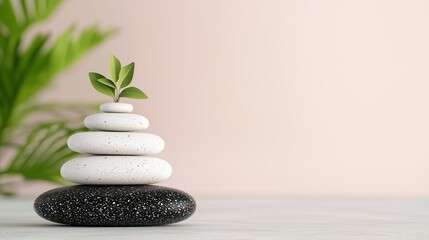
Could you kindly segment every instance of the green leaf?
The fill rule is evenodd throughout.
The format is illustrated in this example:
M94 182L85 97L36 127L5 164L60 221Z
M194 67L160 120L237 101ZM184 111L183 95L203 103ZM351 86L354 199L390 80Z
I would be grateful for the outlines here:
M5 25L8 29L10 31L21 31L19 24L18 18L15 12L11 2L10 0L2 0L4 1L0 1L0 22Z
M103 75L97 73L91 72L90 71L89 76L91 83L95 89L96 90L99 92L109 96L114 97L115 95L115 89L111 87L105 85L98 81L98 79L105 78Z
M122 91L119 96L120 97L132 98L137 99L146 99L148 98L146 94L144 93L139 89L135 87L130 87L123 90Z
M46 48L40 53L36 55L36 56L25 69L25 75L21 79L22 83L17 102L19 104L31 100L31 98L45 87L61 72L69 67L90 50L104 41L114 33L114 31L102 31L94 26L86 28L76 37L73 36L77 33L72 26L57 38L50 48ZM0 74L4 72L0 68Z
M52 35L47 31L39 31L36 25L52 16L63 1L59 0L0 0L0 179L10 174L23 176L28 179L37 179L65 183L59 174L59 168L63 161L73 155L78 155L69 150L64 142L74 129L82 126L82 117L88 115L88 110L83 114L84 107L72 107L60 102L61 98L54 102L59 106L35 106L34 98L41 92L62 72L71 66L90 51L113 35L115 30L103 30L96 26L89 26L79 30L71 26L57 37L57 34ZM97 81L99 76L95 76L95 85L103 92L112 97L113 93L112 88ZM0 183L0 195L5 194ZM29 37L28 30L32 27L32 31ZM81 114L75 119L74 114ZM40 128L33 127L40 124ZM7 167L14 164L12 168ZM65 126L61 124L67 122Z
M121 64L119 60L113 55L111 55L110 60L110 74L112 78L115 82L118 81L121 68Z
M28 10L27 3L27 1L25 0L20 0L20 5L22 9L23 16L23 20L24 22L28 22L30 18L30 14Z
M57 122L45 122L33 128L29 133L23 144L18 148L16 153L9 164L0 174L13 174L22 175L25 179L32 180L45 180L60 183L65 183L66 181L61 178L59 170L64 163L71 158L80 155L67 148L67 139L71 134L86 130L82 127L76 128L70 128L64 120L61 120Z
M15 74L18 80L19 79L24 79L21 77L24 77L27 70L32 63L33 65L33 59L37 59L37 55L42 52L43 47L47 41L49 36L48 34L37 34L33 39L31 43L27 49L21 54L20 60L16 67Z
M96 80L103 84L107 86L115 89L116 87L113 81L109 79L103 78L98 79Z
M121 68L119 76L118 84L120 88L123 88L127 86L131 83L133 77L134 69L134 62L131 63Z

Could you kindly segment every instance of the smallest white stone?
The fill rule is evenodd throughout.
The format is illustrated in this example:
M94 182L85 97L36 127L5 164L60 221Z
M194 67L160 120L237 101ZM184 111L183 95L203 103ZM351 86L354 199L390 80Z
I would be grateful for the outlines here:
M129 113L133 111L133 105L126 103L107 102L100 105L100 109L102 112L111 113Z

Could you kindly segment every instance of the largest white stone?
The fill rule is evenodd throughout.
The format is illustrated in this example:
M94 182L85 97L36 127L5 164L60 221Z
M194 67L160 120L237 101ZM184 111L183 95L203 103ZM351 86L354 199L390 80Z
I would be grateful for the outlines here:
M152 157L140 156L88 156L75 158L65 163L61 169L61 175L66 179L72 182L80 184L114 185L135 184L151 184L163 181L169 178L172 172L172 169L169 163L161 159Z
M134 132L81 132L72 135L68 139L67 144L70 149L76 152L89 154L112 155L136 155L155 154L161 152L164 148L165 144L162 138L153 134Z

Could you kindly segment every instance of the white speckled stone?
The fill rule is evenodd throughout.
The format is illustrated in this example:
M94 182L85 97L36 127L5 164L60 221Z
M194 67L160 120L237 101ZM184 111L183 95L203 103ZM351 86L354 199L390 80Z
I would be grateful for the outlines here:
M133 132L80 132L69 137L67 143L70 149L76 152L90 154L115 155L136 155L155 154L161 152L164 148L165 144L162 138L153 134Z
M90 129L94 130L109 131L135 131L142 130L148 128L149 124L148 119L142 116L137 114L127 113L98 113L87 116L84 121L84 125Z
M133 105L126 103L107 102L100 105L100 109L102 112L111 113L128 113L133 111Z
M172 173L172 169L169 163L161 159L152 157L140 156L86 156L72 159L64 164L61 169L61 175L66 179L72 182L80 184L113 185L153 184L168 179Z

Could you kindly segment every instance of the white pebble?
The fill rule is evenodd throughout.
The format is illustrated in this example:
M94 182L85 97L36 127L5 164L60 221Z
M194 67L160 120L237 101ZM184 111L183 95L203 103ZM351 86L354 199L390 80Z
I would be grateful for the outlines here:
M134 132L80 132L69 137L67 143L70 149L76 152L90 154L117 155L136 155L155 154L161 152L164 148L165 144L162 138L154 134Z
M84 157L80 157L70 160L63 165L61 169L61 174L65 179L78 184L117 185L136 184L151 184L163 181L169 178L172 172L172 169L169 163L159 158L138 156L88 156Z
M88 128L93 130L110 131L136 131L146 129L149 125L148 119L142 116L137 114L127 113L98 113L87 116L84 121L84 125Z
M126 103L107 102L100 105L100 109L102 112L111 113L128 113L133 111L133 105Z

